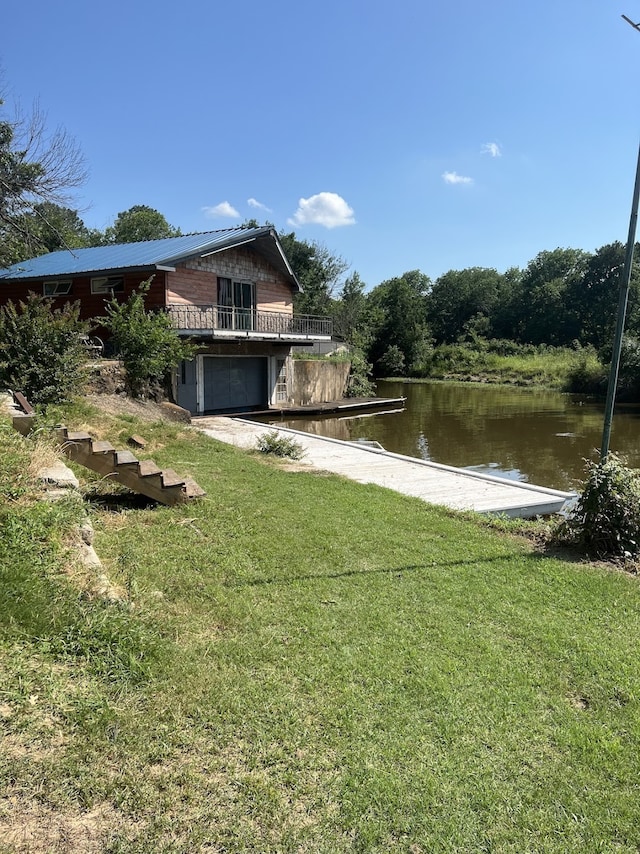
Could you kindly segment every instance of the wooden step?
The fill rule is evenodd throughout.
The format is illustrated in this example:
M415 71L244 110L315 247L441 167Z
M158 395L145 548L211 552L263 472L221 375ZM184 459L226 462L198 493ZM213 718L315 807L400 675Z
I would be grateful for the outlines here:
M114 461L116 466L133 466L138 467L139 461L137 457L129 450L117 450L115 452Z
M91 438L90 434L84 431L74 431L76 432L69 431L64 428L66 441L77 443L83 443L90 442Z
M106 441L94 439L84 431L70 432L64 425L56 428L56 438L65 454L74 461L130 489L167 505L171 505L205 495L204 491L190 478L183 478L172 469L160 469L153 460L139 460L130 450L124 449L116 450L112 444Z
M106 441L98 440L93 440L91 448L92 453L99 454L104 454L106 453L115 452L115 447Z
M161 476L162 471L152 459L139 461L138 472L140 477L147 478L145 477Z
M206 495L206 492L198 485L196 481L188 477L184 481L184 493L188 499L193 499L202 497Z
M180 477L173 469L164 469L162 472L162 483L165 488L180 486L180 487L184 486L184 478Z

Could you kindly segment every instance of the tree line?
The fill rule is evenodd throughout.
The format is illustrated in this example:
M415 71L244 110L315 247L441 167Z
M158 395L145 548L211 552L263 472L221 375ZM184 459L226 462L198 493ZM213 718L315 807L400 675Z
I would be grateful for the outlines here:
M579 249L559 248L540 252L524 269L512 268L503 273L491 268L475 267L448 271L433 281L417 269L382 282L369 290L356 273L347 278L336 297L327 290L309 307L334 316L337 333L349 342L362 346L377 376L426 376L434 349L453 344L473 345L477 341L499 341L521 347L593 348L605 362L609 359L618 300L620 276L624 264L625 246L616 241L590 253ZM640 337L640 273L636 264L632 273L626 326L627 344Z

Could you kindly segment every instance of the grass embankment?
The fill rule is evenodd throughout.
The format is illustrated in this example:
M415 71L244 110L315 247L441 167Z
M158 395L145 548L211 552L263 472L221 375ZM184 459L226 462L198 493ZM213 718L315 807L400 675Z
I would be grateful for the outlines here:
M424 374L430 379L509 384L524 386L540 386L566 391L601 393L606 377L605 371L593 350L588 348L576 350L567 348L519 346L510 342L481 340L472 344L443 345L435 348L424 368Z
M210 852L524 852L637 852L640 841L640 679L636 662L640 617L638 580L626 574L540 555L524 540L384 490L286 468L178 427L91 416L85 420L113 440L142 432L155 459L195 478L209 492L205 501L187 506L140 508L117 496L92 502L97 549L112 579L129 591L134 607L108 606L79 595L72 579L65 574L64 533L76 512L29 503L26 495L9 494L23 469L27 443L0 431L3 457L20 460L3 480L2 579L0 659L3 748L0 760L0 847L2 851Z

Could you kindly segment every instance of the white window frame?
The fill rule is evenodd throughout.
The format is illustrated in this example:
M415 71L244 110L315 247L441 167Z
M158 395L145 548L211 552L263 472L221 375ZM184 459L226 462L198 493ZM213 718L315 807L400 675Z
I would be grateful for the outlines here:
M92 278L90 283L91 287L91 294L97 294L110 295L114 293L124 293L124 276L105 276Z
M43 296L52 298L69 295L72 291L72 280L52 280L43 282Z

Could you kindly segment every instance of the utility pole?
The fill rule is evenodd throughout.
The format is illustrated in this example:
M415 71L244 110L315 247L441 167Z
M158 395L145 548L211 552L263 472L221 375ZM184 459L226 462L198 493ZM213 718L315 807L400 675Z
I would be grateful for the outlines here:
M601 463L605 462L608 455L615 400L628 298L633 261L640 194L640 149L639 147L632 204L624 265L620 281L618 308L617 318L607 392L601 451ZM638 31L640 31L640 23L635 23L623 14L622 18Z

